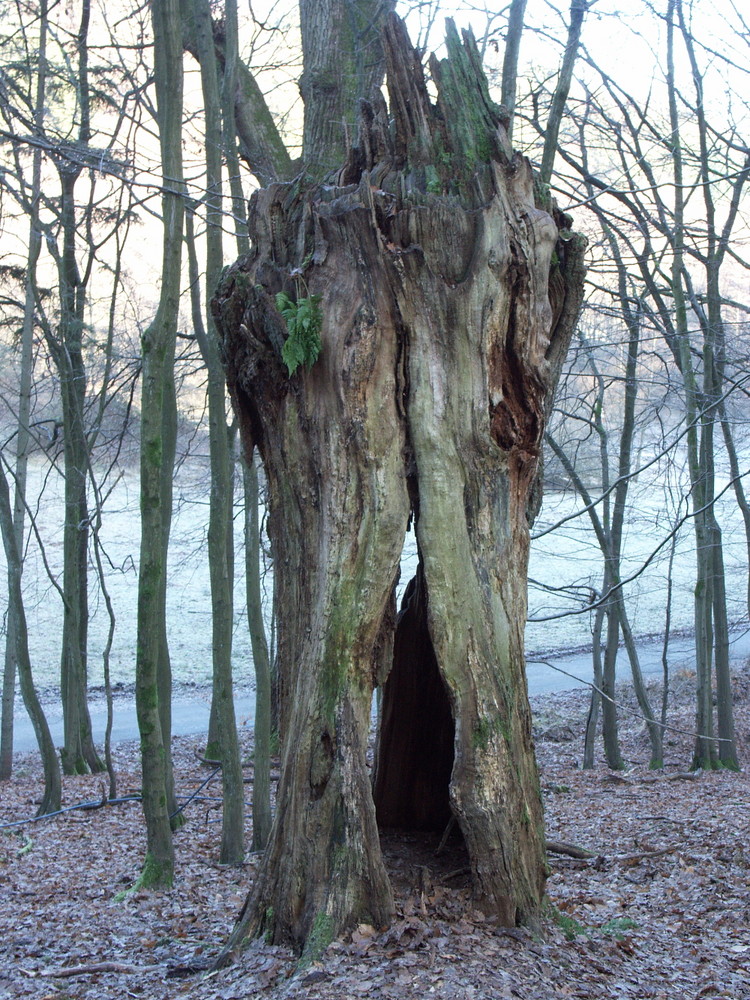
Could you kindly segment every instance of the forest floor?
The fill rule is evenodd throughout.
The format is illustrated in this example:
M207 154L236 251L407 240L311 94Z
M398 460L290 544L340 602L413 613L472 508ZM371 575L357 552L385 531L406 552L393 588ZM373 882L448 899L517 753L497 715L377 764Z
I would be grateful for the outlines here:
M690 678L677 679L672 699L669 731L664 772L648 770L648 743L630 691L622 691L622 748L630 768L615 774L601 764L589 772L581 769L587 698L583 691L534 698L536 745L542 778L548 839L586 847L594 856L583 860L550 853L549 904L539 928L502 929L472 906L465 856L456 842L436 857L437 838L385 835L383 846L397 901L398 919L384 932L365 925L329 946L319 962L301 970L288 950L256 941L225 971L187 972L210 964L227 935L253 881L257 856L237 868L218 865L220 815L218 778L199 788L212 772L199 762L196 738L175 740L175 774L180 795L199 794L186 807L187 824L176 835L177 883L170 892L129 891L139 874L145 839L138 801L64 814L0 831L0 998L113 998L232 1000L248 997L329 1000L342 997L548 1000L552 998L706 1000L750 1000L750 670L746 667L733 678L741 772L690 773L693 692ZM41 771L34 755L18 755L13 781L0 785L0 824L32 816L40 793ZM137 743L115 747L119 795L136 794L140 784ZM103 799L103 778L91 776L64 779L64 805Z

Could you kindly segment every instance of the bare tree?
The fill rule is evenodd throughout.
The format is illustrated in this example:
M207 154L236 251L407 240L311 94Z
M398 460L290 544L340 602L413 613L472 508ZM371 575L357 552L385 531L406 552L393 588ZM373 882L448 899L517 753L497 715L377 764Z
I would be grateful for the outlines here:
M13 607L15 649L12 653L18 665L21 693L34 728L44 768L45 788L38 812L39 816L58 810L61 804L61 777L56 752L47 721L33 683L31 660L29 655L26 622L21 585L22 561L18 549L6 473L3 458L0 453L0 529L8 567L9 604Z
M143 337L143 363L141 413L141 542L138 597L138 641L136 671L136 699L141 740L144 814L147 828L147 850L140 882L144 885L171 886L174 872L174 853L170 821L170 803L173 799L170 740L171 720L171 672L166 636L166 565L171 515L176 413L174 399L174 356L180 294L184 207L184 187L182 169L182 42L178 0L152 5L155 63L155 81L163 182L162 206L163 247L161 296L156 316Z
M41 246L41 233L39 223L39 211L41 192L42 151L38 146L33 150L30 189L27 196L29 223L28 251L24 289L20 371L18 394L13 516L16 552L20 555L23 550L28 459L32 441L30 422L31 414L34 322L35 318L34 277ZM12 772L13 746L13 717L17 668L16 659L16 614L13 602L9 602L2 694L2 714L0 728L0 780L10 779ZM46 85L46 54L48 15L46 0L42 0L39 13L39 31L36 85L33 107L33 123L38 134L42 135ZM24 568L21 560L19 572Z
M666 24L664 63L666 71L661 92L667 116L661 115L653 92L642 96L621 86L589 57L583 96L570 110L565 142L558 145L558 155L571 171L567 178L558 173L558 183L569 203L591 204L597 217L605 221L632 273L643 286L643 311L648 324L662 335L669 362L679 375L684 419L684 450L687 455L697 556L695 603L697 701L695 765L736 765L729 680L728 631L721 536L714 509L716 432L725 395L733 389L726 379L725 312L730 306L725 275L729 266L745 266L731 247L731 236L737 226L748 177L748 151L735 125L711 121L703 93L707 69L700 68L699 45L689 22L693 5L674 0L653 13ZM677 73L677 45L690 70L687 81ZM713 717L714 682L719 706L716 730ZM531 115L542 137L544 130L543 117ZM545 102L536 96L534 107L541 110ZM717 66L715 50L706 59ZM596 148L596 157L588 156L588 148Z

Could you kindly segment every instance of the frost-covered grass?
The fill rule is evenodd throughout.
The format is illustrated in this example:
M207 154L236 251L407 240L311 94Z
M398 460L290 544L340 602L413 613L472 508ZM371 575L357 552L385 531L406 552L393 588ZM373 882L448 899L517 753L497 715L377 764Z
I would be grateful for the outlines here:
M527 649L539 652L575 648L590 644L594 613L585 606L602 591L603 559L583 501L572 493L548 493L534 528L530 562L529 621L527 628ZM696 567L696 544L693 524L685 500L676 504L656 479L635 486L624 532L622 574L626 603L633 631L640 636L660 635L664 633L672 531L679 521L672 571L671 632L689 633L693 628L693 595ZM728 488L715 507L723 534L729 620L736 625L747 620L747 547L741 515L732 490Z
M601 589L602 559L586 513L545 534L546 529L581 510L581 501L571 493L548 494L534 529L530 571L528 650L540 653L590 645L593 613L559 615L584 608L594 590ZM175 509L170 551L168 599L168 633L175 681L209 685L211 677L211 624L206 542L208 522L209 480L205 463L196 462L182 466L175 480ZM657 480L635 487L625 538L624 574L635 578L624 588L633 627L638 636L663 633L670 544L664 543L676 518L685 512L684 504L671 504ZM105 498L102 523L107 583L117 618L111 661L112 682L127 685L134 680L137 595L137 569L140 539L138 472L126 471ZM48 576L33 534L27 544L24 584L31 654L36 680L40 687L53 687L58 681L62 618L62 603ZM61 478L37 461L30 471L29 487L50 571L61 581L63 507ZM740 515L730 489L717 506L724 533L730 617L739 622L746 618L747 549ZM695 543L691 519L680 527L673 569L672 630L689 631L692 627L692 592L695 568ZM237 682L244 685L252 680L252 661L245 614L242 498L239 488L235 500L236 581L234 666ZM90 684L95 687L103 684L102 657L108 626L107 612L92 573L89 655ZM416 559L414 534L407 534L401 586L405 586ZM267 574L266 587L270 596L271 574ZM0 553L0 572L5 573L4 559Z
M205 465L183 466L175 479L173 524L170 547L168 593L168 632L174 679L186 683L209 684L211 680L211 603L206 541L209 510L209 479ZM117 619L110 661L112 684L132 684L134 680L137 618L137 595L140 536L139 513L139 478L137 469L125 471L104 500L101 532L107 586ZM58 682L63 613L61 600L48 576L34 535L28 541L24 573L24 589L32 663L36 683L41 687L53 686ZM62 583L63 504L62 481L54 472L44 482L45 468L36 462L30 470L29 487L49 568L56 579ZM235 532L236 564L234 664L238 682L248 683L253 672L247 624L244 588L243 523L240 490L236 496ZM92 688L103 684L102 657L110 621L92 569L90 591L89 678ZM5 574L4 554L0 571Z

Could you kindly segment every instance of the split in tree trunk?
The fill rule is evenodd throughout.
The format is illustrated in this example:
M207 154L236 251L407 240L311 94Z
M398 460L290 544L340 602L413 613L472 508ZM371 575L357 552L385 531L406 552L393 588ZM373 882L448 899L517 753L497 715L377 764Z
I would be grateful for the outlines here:
M395 630L393 665L383 690L373 793L379 827L443 831L451 817L449 786L454 760L455 729L448 691L440 673L428 626L428 600L422 564L407 588Z

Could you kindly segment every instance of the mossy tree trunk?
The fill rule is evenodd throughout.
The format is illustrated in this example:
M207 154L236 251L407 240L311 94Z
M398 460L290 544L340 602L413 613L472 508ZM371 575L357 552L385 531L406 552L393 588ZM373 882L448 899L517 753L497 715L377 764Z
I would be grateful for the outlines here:
M435 790L456 815L469 851L477 903L508 925L534 916L543 895L545 868L541 804L532 742L523 653L529 535L527 521L546 413L580 303L582 242L557 236L571 221L537 208L530 164L511 152L497 109L489 99L473 39L448 32L449 60L431 67L440 92L437 107L429 100L419 60L395 16L385 30L392 132L383 101L362 102L358 144L337 176L320 186L304 181L269 186L253 196L250 220L254 251L227 272L214 304L227 362L228 381L248 458L259 447L269 480L269 527L277 576L282 738L282 770L271 840L256 883L226 949L225 958L253 933L291 942L312 957L336 932L360 920L382 927L394 916L393 898L380 853L375 806L365 759L373 686L384 681L391 667L396 626L394 591L407 523L414 517L423 574L422 613L414 616L425 661L433 657L452 717L453 759L447 786ZM298 301L320 295L322 353L316 363L290 377L280 355L289 331L274 302L279 291ZM380 739L380 767L385 767L399 729L414 722L402 713L390 739Z
M351 131L352 115L358 99L376 91L382 81L383 49L380 29L386 15L395 9L395 0L299 0L301 38L303 54L303 71L298 85L304 102L303 159L306 172L317 177L339 167L344 160L354 136Z
M171 681L166 635L166 584L167 554L172 497L171 489L175 431L173 364L179 302L184 212L181 157L182 53L178 0L168 0L152 6L157 106L164 181L162 285L157 313L142 339L141 462L141 539L138 598L138 627L136 673L136 703L141 742L143 807L147 831L147 850L140 882L144 885L169 886L173 881L174 857L170 820L173 798L170 737L170 695Z
M221 863L240 863L244 856L244 788L233 698L232 656L234 565L233 511L234 475L233 437L227 425L227 397L224 373L212 316L202 317L199 273L191 234L191 292L194 328L207 373L211 483L208 542L212 613L213 696L207 755L221 760L223 793ZM212 291L218 283L223 265L222 214L222 152L224 147L218 65L215 53L210 7L207 0L192 0L184 16L190 19L200 65L205 121L206 194L204 199L206 216L206 287Z

